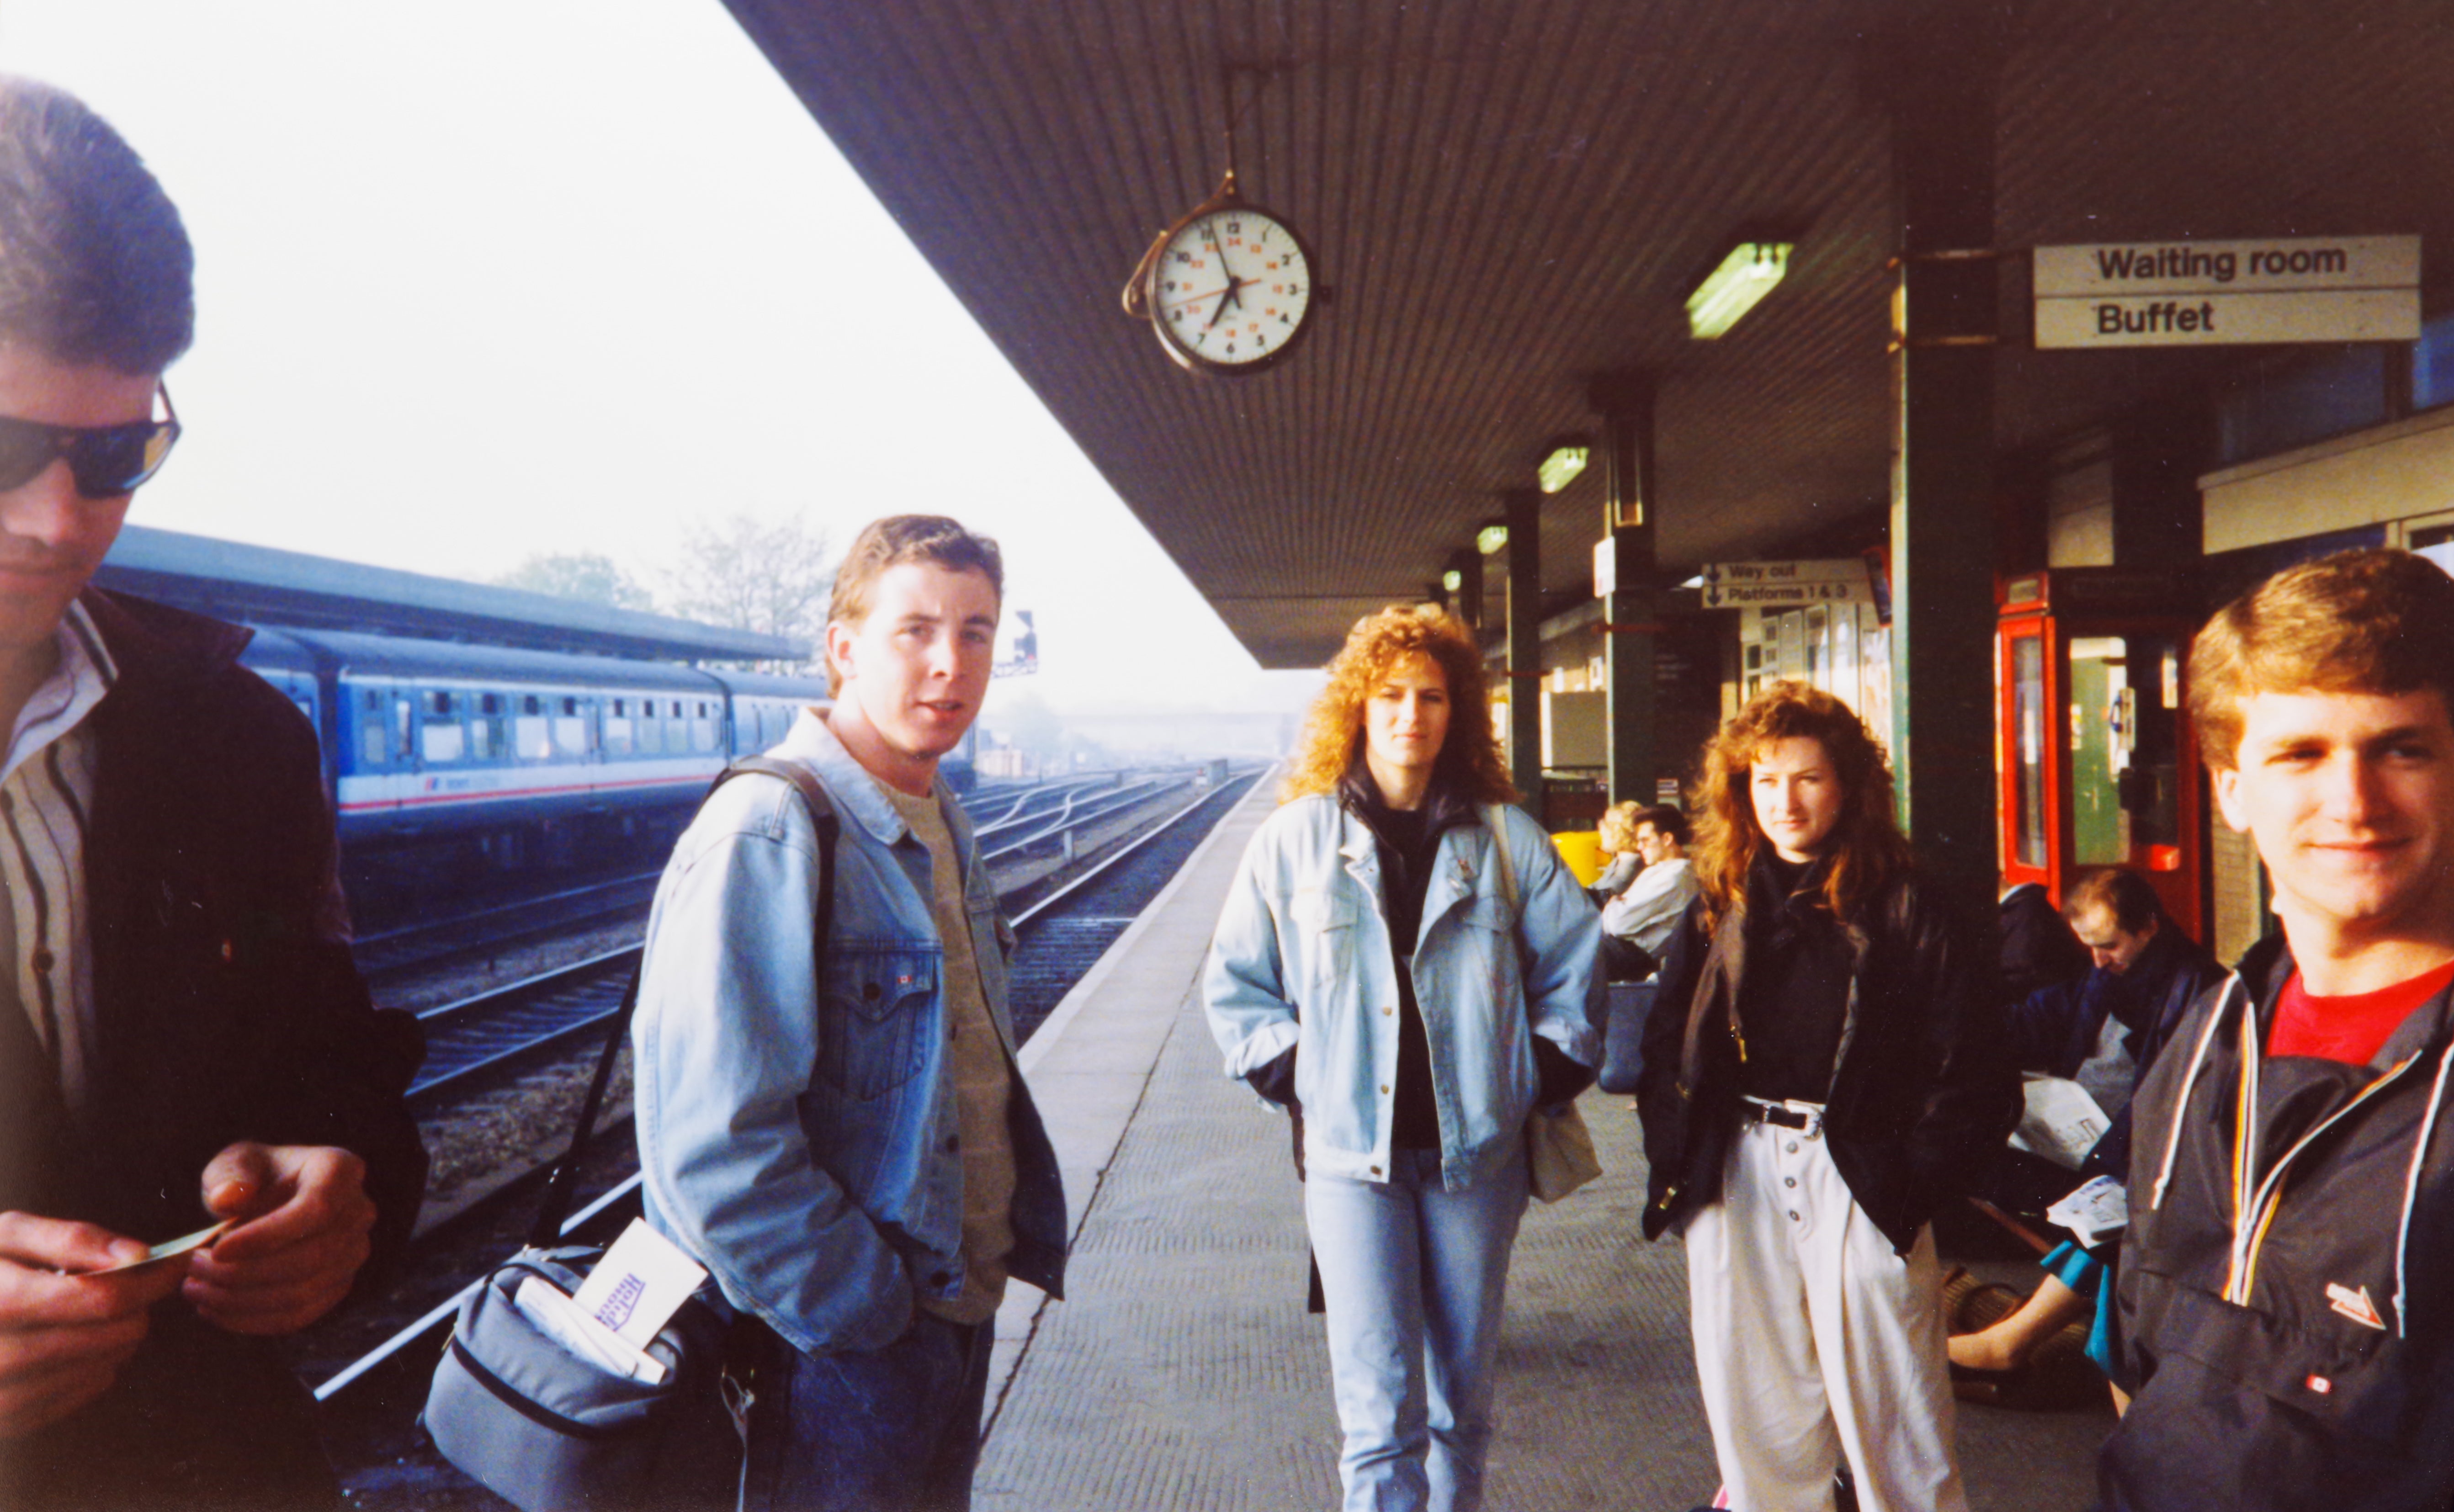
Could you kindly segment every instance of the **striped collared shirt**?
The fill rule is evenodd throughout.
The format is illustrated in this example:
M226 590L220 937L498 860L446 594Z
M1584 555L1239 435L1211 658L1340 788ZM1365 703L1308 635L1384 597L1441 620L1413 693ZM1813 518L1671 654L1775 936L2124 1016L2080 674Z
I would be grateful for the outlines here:
M93 1045L93 990L83 852L95 783L95 753L88 717L117 678L116 669L82 605L71 603L58 631L59 664L21 711L0 770L0 873L6 879L6 922L15 994L41 1041L54 1053L64 1097L72 1108L83 1103Z

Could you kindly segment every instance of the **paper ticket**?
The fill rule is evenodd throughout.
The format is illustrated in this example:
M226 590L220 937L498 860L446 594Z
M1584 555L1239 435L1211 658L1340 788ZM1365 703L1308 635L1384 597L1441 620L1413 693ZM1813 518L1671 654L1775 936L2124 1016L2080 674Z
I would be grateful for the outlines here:
M226 1220L189 1235L153 1245L144 1258L78 1274L93 1276L110 1275L149 1265L188 1254L210 1245L234 1223L236 1220Z

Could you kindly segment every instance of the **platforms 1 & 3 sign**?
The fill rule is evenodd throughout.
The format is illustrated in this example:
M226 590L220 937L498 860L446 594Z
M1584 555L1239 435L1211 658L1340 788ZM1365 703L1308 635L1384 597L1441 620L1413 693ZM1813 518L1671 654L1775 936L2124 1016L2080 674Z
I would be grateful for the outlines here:
M1866 564L1861 557L1828 559L1708 563L1700 573L1701 607L1783 609L1833 603L1872 601Z
M2415 235L2056 246L2034 248L2035 345L2041 349L2409 340L2420 334L2420 238Z

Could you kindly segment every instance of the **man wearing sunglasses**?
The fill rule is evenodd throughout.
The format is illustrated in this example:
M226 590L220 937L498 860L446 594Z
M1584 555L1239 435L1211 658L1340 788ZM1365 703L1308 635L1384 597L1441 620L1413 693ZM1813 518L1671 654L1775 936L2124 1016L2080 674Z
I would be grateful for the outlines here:
M330 1311L372 1255L405 1240L423 1182L425 1157L400 1095L420 1053L413 1022L373 1011L351 960L314 736L287 699L236 663L245 631L87 587L131 504L180 433L160 373L190 343L191 252L176 211L126 143L79 103L42 85L0 76L0 1507L291 1507L338 1504L305 1395L272 1343ZM150 1247L225 1223L211 1246L152 1258Z

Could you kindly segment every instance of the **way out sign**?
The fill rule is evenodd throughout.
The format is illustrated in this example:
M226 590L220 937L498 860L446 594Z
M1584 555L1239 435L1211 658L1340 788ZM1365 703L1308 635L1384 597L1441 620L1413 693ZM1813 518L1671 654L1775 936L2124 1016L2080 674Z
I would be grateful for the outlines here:
M2417 235L2114 244L2034 248L2035 345L2041 349L2412 340L2420 334L2420 239Z

